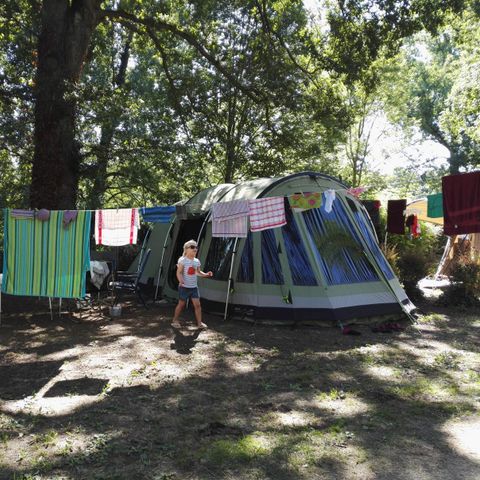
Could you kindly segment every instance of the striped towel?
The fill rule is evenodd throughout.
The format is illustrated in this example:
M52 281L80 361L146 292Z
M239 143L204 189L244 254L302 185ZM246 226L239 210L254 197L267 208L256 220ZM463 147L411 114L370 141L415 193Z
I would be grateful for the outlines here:
M250 228L252 232L259 231L282 226L286 224L286 220L284 202L284 197L270 197L268 198L264 198L249 200L250 224Z
M154 207L144 207L140 209L142 217L145 222L160 223L170 223L172 217L176 212L176 206L158 206Z
M32 210L17 209L14 209L10 210L10 215L15 218L22 219L33 219L35 216L35 212Z
M248 200L237 200L228 202L214 203L212 207L212 220L224 221L232 219L241 217L245 217L249 215L249 207Z
M247 216L243 216L230 220L222 221L212 220L212 237L220 237L229 238L233 237L246 238L248 233Z
M119 246L137 243L137 237L138 229L140 225L138 209L133 207L132 209L121 209L99 210L95 211L95 240L97 245Z
M51 211L49 220L41 221L37 219L26 222L22 219L14 218L6 208L5 212L4 239L4 262L2 292L14 295L35 296L65 298L80 298L85 296L86 272L89 268L90 256L90 230L91 212L78 211L77 221L70 224L67 228L63 227L63 211Z
M212 237L233 237L246 238L248 233L247 217L249 214L249 205L247 200L240 200L236 201L218 203L214 203L212 207Z

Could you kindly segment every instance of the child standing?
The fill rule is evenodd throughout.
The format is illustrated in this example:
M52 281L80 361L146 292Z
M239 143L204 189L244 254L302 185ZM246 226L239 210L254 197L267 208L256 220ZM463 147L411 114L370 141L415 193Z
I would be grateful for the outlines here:
M185 306L188 299L191 299L194 309L197 327L203 329L208 328L206 324L202 322L202 314L198 289L197 284L197 275L203 277L212 277L213 273L210 271L206 273L200 270L201 262L196 257L198 246L194 240L188 240L183 247L183 254L179 259L177 265L177 270L176 275L179 282L179 301L175 309L174 316L171 327L180 328L179 317Z

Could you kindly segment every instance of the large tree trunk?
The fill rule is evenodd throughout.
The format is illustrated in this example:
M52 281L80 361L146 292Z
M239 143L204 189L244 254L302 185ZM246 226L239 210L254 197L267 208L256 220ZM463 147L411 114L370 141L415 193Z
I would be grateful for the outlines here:
M35 144L30 198L32 207L54 209L62 209L75 208L77 193L80 158L79 146L75 140L75 116L76 112L75 87L82 70L92 34L97 24L100 0L44 0L42 8L42 28L38 45L38 62L35 86Z

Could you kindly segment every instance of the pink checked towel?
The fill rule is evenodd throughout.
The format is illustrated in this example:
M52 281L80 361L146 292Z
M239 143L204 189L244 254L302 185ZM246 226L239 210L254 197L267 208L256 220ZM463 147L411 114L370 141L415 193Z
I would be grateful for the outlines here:
M249 200L250 224L250 228L252 232L264 230L272 228L280 227L286 224L286 220L284 204L284 197L270 197L268 198L264 198Z
M137 207L132 209L121 209L99 210L95 211L95 240L97 245L120 246L130 244L135 244L137 241L137 235L140 224L138 211Z

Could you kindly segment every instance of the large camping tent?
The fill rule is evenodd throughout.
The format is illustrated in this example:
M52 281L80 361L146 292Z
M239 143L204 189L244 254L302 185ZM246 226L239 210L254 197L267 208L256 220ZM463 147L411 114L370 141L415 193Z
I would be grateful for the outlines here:
M371 223L366 210L356 198L348 193L345 185L336 179L319 173L305 172L278 178L267 178L244 182L235 185L223 184L200 192L184 204L187 214L186 218L173 217L171 225L155 224L147 246L153 250L150 261L144 273L143 283L154 282L162 297L173 300L177 298L176 263L182 252L183 242L197 238L199 245L198 255L204 271L213 270L213 279L199 279L203 309L222 314L227 311L231 316L257 320L265 319L288 322L314 321L333 323L349 323L359 319L380 319L387 316L408 314L414 307L407 297L380 249ZM213 203L278 196L285 197L287 224L283 227L252 233L241 239L212 237L210 209ZM287 197L293 193L322 192L324 196L322 207L295 214L290 208ZM325 209L325 194L326 190L335 190L336 196L330 214Z

